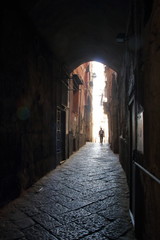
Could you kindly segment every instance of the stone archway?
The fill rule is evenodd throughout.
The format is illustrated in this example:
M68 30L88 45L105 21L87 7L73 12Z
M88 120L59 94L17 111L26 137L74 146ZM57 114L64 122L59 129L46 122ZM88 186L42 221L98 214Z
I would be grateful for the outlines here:
M26 3L21 3L21 6L33 23L38 31L45 40L50 48L64 66L70 71L74 69L84 62L92 60L96 60L108 65L114 70L119 71L120 69L124 48L123 44L119 44L116 42L116 38L119 33L124 33L126 29L129 5L129 1L119 0L118 5L116 0L108 1L110 0L102 0L98 2L94 0L83 1L63 0L56 1L46 0L36 1L33 3L28 2Z

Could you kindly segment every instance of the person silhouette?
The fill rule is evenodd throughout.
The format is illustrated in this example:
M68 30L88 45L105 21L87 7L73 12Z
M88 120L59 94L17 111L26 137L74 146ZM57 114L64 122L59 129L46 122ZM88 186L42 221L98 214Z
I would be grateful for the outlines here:
M104 131L101 127L99 131L100 143L102 144L103 143Z

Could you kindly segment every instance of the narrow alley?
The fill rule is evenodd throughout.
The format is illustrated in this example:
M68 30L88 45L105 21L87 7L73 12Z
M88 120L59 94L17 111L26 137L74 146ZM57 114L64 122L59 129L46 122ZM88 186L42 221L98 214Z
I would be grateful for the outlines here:
M108 144L101 145L98 143L87 143L87 144L56 168L37 182L18 198L11 202L1 210L0 229L0 240L11 240L15 239L24 240L38 240L42 239L51 240L74 240L78 239L89 240L93 239L98 240L108 239L131 240L135 239L129 214L129 193L126 181L126 176L119 162L118 156L112 153Z
M134 226L134 232L136 240L160 240L160 153L159 149L160 137L160 0L86 0L77 1L73 0L16 0L14 1L3 1L0 11L1 21L0 68L0 211L0 240L11 240L15 239L24 240L41 240L93 239L98 240L109 239L130 240L134 239L132 229L131 218ZM104 130L104 145L99 145L99 128ZM101 69L103 74L98 74Z

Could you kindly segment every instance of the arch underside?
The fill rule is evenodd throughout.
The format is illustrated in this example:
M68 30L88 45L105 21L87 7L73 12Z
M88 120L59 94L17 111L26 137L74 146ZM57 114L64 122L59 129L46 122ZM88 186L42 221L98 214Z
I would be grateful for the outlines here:
M39 1L35 1L31 3L29 2L22 6L32 20L38 31L43 37L57 58L66 68L70 72L82 63L93 60L99 61L107 65L118 72L120 68L122 60L122 55L124 51L124 45L116 43L116 37L118 33L126 31L127 14L128 4L129 1L125 0L102 0L98 1L94 0L81 1L63 0L43 0Z

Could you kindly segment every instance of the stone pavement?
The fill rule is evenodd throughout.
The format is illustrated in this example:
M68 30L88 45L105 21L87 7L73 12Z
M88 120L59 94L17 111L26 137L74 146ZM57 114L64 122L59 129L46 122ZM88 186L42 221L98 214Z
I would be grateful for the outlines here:
M74 154L62 164L41 179L29 189L19 198L13 201L2 209L0 213L0 240L11 240L15 239L24 240L74 240L78 239L87 240L112 240L116 239L123 240L134 240L134 234L128 211L128 204L129 194L125 175L116 155L112 153L107 144L101 145L98 143L88 143Z

